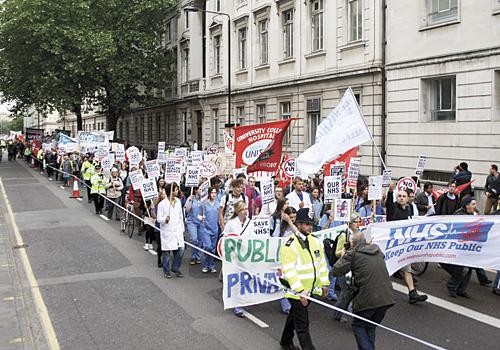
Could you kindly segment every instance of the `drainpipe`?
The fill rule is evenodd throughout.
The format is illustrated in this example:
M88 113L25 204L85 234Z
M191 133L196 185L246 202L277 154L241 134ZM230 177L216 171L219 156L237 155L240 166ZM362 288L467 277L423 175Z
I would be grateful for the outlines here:
M386 48L387 44L386 39L386 20L387 2L386 0L382 0L382 12L381 16L382 26L382 65L381 69L382 89L382 100L381 131L382 129L381 155L387 165L386 152L386 143L387 139L386 135L387 127L386 129L387 115L387 97L386 84L387 86L386 77L386 71L385 67L386 63Z

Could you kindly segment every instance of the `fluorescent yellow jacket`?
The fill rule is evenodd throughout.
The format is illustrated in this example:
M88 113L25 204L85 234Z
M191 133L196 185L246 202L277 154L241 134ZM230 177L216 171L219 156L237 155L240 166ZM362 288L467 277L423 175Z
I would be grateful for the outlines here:
M91 180L92 175L94 175L95 171L95 169L94 164L88 161L88 160L82 163L81 171L84 180Z
M283 271L283 279L287 281L290 286L290 289L297 293L322 295L322 287L329 286L328 270L324 256L323 248L319 240L311 235L307 235L307 243L298 235L295 232L285 243L281 248L280 253L280 261ZM286 293L286 298L300 299L300 296L292 293Z
M91 194L98 193L102 194L106 194L106 184L108 180L106 176L102 173L97 173L92 176L91 181L92 186L91 187Z

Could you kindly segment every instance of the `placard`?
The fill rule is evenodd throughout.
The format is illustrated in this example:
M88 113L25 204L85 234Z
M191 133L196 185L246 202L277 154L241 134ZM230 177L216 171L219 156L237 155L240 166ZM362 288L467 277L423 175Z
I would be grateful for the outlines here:
M234 138L224 130L223 129L223 133L224 143L225 153L230 155L234 153Z
M207 148L207 155L218 155L219 153L219 148L216 146L212 146Z
M295 175L296 162L295 158L289 158L283 163L282 168L284 175L289 178L293 178Z
M208 178L209 179L217 174L217 167L214 163L206 161L204 161L199 164L199 171L200 177Z
M351 200L349 199L335 199L334 206L334 215L335 221L339 221L348 222L350 221L351 213Z
M426 156L422 155L420 155L418 160L417 163L415 175L419 177L423 175L426 163Z
M101 165L103 169L109 171L111 169L112 165L112 163L110 161L109 155L105 157L101 160Z
M192 151L190 154L191 166L197 166L201 164L204 160L204 152L202 151Z
M344 177L344 176L346 172L346 166L345 162L340 162L332 165L330 169L330 176L339 176Z
M168 158L165 163L165 174L164 176L165 182L170 183L175 182L179 184L181 180L182 176L182 159L176 158Z
M166 153L164 151L162 152L158 152L157 159L158 164L165 164L167 157Z
M383 176L371 176L370 175L369 180L368 201L377 200L381 200L383 195L383 193L382 188Z
M238 175L243 174L244 174L246 178L247 173L246 175L246 169L244 168L240 168L236 169L232 169L232 174L235 179Z
M383 178L382 187L385 188L389 187L391 183L392 179L392 170L390 169L385 169L387 170L383 170Z
M125 149L123 144L116 144L115 154L115 158L117 161L124 162L125 160Z
M262 199L262 203L263 205L271 203L275 200L274 188L274 184L273 179L268 177L268 178L261 179L260 184L261 193Z
M257 217L252 220L253 222L253 230L254 230L253 234L257 236L263 236L270 237L271 235L269 223L269 218L263 218Z
M401 178L398 182L396 188L398 192L406 191L406 189L411 189L415 194L416 192L416 187L417 189L416 182L410 177L403 177L405 178Z
M148 178L155 178L160 177L160 171L159 166L157 160L150 160L145 163L146 169L148 176Z
M351 157L348 171L347 186L351 188L356 188L359 175L361 160L361 158L352 158Z
M143 175L142 170L137 170L129 172L130 181L132 186L134 190L140 190L141 188L141 184L144 180L144 176Z
M174 157L179 158L183 158L187 157L187 152L188 152L187 148L175 148L174 153Z
M210 182L211 181L207 180L199 186L200 192L201 201L206 201L208 198L209 192Z
M142 196L144 201L146 201L154 199L158 197L158 192L156 183L155 178L149 178L143 180L140 187L141 189Z
M332 203L334 199L341 198L342 190L342 180L340 176L326 176L324 179L324 201L327 205L327 203Z
M137 167L142 160L143 157L141 153L137 147L133 146L131 147L130 147L126 150L126 154L130 165L132 167Z
M165 142L163 141L159 141L158 144L158 153L166 151L165 150Z
M199 184L199 167L195 166L188 166L186 172L186 179L185 186L188 187L197 187Z

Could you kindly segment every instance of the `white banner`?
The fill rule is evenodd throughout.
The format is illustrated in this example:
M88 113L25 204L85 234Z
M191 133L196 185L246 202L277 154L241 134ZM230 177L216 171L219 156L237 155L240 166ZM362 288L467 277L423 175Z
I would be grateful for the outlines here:
M264 303L282 298L284 294L279 282L280 271L279 254L280 248L288 238L267 237L261 236L224 236L220 241L218 249L223 261L223 300L225 309ZM312 233L322 242L326 237L334 239L342 231L346 229L346 224L335 228Z
M160 177L160 169L157 160L150 160L145 163L146 169L148 176L148 178L155 178Z
M186 172L186 179L185 186L188 187L198 187L199 185L199 167L195 166L188 166Z
M158 192L156 182L154 177L152 178L144 179L141 183L140 187L143 199L145 201L154 199L158 197Z
M385 256L386 265L390 274L409 264L417 262L439 262L474 267L500 270L500 216L488 216L456 215L454 216L433 216L420 219L388 222L370 225L365 235L367 239L378 245Z
M260 186L262 198L262 203L263 205L268 204L273 202L275 197L274 190L274 183L273 179L268 177L269 178L265 178L260 181Z
M144 177L142 173L142 170L134 170L136 171L131 171L129 174L131 184L134 190L140 190L141 188L141 184L144 180Z

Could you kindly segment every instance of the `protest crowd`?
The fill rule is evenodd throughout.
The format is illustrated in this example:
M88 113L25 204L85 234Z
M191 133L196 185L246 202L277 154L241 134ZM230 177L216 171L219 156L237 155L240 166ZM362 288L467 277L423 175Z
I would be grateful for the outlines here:
M499 215L500 175L496 164L491 164L485 186L486 202L483 213L479 213L477 202L472 191L473 175L466 162L461 162L451 171L448 184L439 189L430 182L420 183L418 175L392 181L390 172L370 178L359 175L359 159L356 146L347 150L312 176L302 175L284 167L284 163L291 164L280 152L280 168L271 176L261 176L250 167L230 167L220 170L219 157L225 158L215 146L202 151L185 148L170 149L161 141L155 159L148 159L141 147L129 146L109 141L105 147L80 145L72 151L66 141L63 148L54 140L17 140L3 141L0 147L7 150L9 162L22 157L28 164L64 186L71 188L76 181L80 184L83 199L93 205L96 214L120 221L122 232L130 229L127 225L135 225L136 233L144 237L143 249L157 256L156 266L162 268L165 279L182 278L182 260L187 259L190 265L198 265L202 272L223 279L215 260L219 258L217 246L221 237L235 235L243 237L262 236L282 238L280 282L287 292L280 300L281 310L287 317L280 344L285 349L299 349L293 342L294 329L302 349L315 349L309 333L308 305L313 297L323 297L334 307L333 318L342 323L351 323L358 349L375 349L375 324L380 324L388 310L395 303L389 273L384 261L384 253L377 244L365 237L366 228L373 224L448 215ZM500 271L493 282L488 277L484 269L445 263L439 264L450 276L446 286L450 297L472 298L466 289L474 272L480 285L489 287L495 294L500 295ZM413 304L425 302L428 296L416 290L417 279L414 268L409 263L392 276L403 280L408 290L408 303ZM341 228L336 236L320 239L313 234L337 228ZM236 316L245 317L244 308L230 307Z

